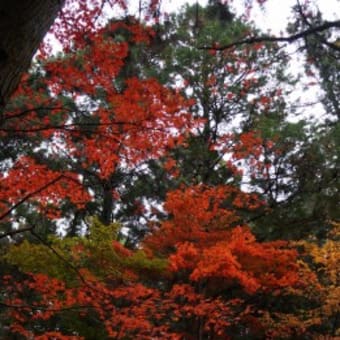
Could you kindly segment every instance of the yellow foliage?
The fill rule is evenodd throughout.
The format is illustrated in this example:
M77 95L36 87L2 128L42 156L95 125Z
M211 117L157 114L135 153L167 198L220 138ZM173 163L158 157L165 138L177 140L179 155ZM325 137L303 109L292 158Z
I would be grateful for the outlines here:
M304 314L306 318L305 324L308 326L317 325L328 322L333 317L340 313L340 238L340 223L333 223L333 227L324 243L320 244L310 241L301 241L296 244L303 247L306 255L310 256L312 259L312 264L316 269L316 273L320 283L318 291L314 291L315 296L320 302L320 306ZM328 337L322 339L339 339L340 333L340 328L333 330L335 337Z
M101 223L95 216L91 221L88 235L84 236L60 238L52 235L45 244L41 243L37 244L25 241L18 245L11 245L3 258L8 263L16 266L22 271L28 273L42 273L59 279L64 281L71 286L79 282L80 277L88 277L92 276L101 279L118 279L131 280L144 273L154 273L158 274L166 268L167 264L165 260L155 258L149 259L142 250L132 251L124 247L124 245L117 241L117 237L120 225L115 223L108 226Z

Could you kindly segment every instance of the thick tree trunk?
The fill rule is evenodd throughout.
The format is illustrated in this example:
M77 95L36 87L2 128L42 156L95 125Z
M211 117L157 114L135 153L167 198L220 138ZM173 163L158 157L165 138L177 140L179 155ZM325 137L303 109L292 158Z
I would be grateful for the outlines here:
M54 21L59 11L64 3L64 0L0 0L0 110L4 107L10 96L17 87L23 72L27 70L34 54L43 38Z

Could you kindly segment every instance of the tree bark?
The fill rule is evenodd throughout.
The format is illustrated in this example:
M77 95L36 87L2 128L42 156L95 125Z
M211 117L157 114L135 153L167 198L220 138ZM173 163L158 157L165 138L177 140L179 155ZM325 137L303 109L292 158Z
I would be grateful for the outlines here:
M108 186L104 188L103 197L103 201L102 210L100 218L100 221L105 225L110 225L112 222L112 215L114 204L114 200L112 192L112 187Z
M18 86L21 76L29 67L32 59L39 46L40 43L57 16L59 11L64 3L64 0L0 0L0 110L5 106L9 98Z

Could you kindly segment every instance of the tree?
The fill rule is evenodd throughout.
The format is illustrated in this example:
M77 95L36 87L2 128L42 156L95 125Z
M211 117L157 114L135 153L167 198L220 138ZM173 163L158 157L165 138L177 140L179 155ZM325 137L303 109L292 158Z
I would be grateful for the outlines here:
M46 34L56 19L56 24L51 28L51 32L58 39L60 43L66 46L68 42L87 31L91 31L96 24L97 20L101 15L105 5L126 7L125 1L116 0L112 1L100 0L88 0L81 2L74 0L50 0L42 2L37 0L33 1L28 5L23 1L19 0L12 1L2 1L0 5L1 16L0 37L1 42L0 51L0 109L2 110L7 103L9 98L16 89L24 72L28 70L34 55ZM145 4L146 13L153 13L157 7L158 1L153 1L149 4Z
M5 257L8 264L17 266L26 273L23 280L11 289L7 286L12 278L6 275L3 279L7 294L4 298L3 305L14 308L7 318L13 322L8 334L18 333L37 337L50 334L60 329L65 330L63 336L84 335L92 319L97 321L89 328L94 333L109 337L125 338L162 336L169 339L181 336L190 336L200 339L215 337L219 338L234 337L264 336L265 330L261 325L262 312L276 313L270 303L272 293L278 296L290 287L304 287L298 274L299 265L296 261L297 251L287 248L286 242L257 243L247 226L233 227L240 219L234 209L245 208L256 209L256 197L244 194L229 186L210 188L198 185L168 193L165 209L174 217L158 225L157 229L140 249L132 252L115 240L117 236L117 225L105 226L94 220L87 238L81 237L62 239L52 238L46 243L36 245L25 242L18 246L12 246ZM50 256L41 256L47 251ZM98 334L93 329L101 329Z
M2 297L1 305L11 312L2 313L3 334L7 336L21 335L39 337L48 336L96 338L99 334L104 337L135 338L162 337L169 340L177 337L246 339L252 337L273 339L297 337L307 338L325 335L337 335L338 327L336 303L338 295L336 268L339 253L336 232L324 246L316 246L311 242L300 242L298 247L304 247L303 256L311 254L313 261L300 259L297 251L285 241L257 242L247 226L237 224L243 219L236 211L240 209L255 209L260 203L256 196L243 193L232 186L211 187L200 185L168 192L165 209L172 217L163 222L154 224L154 229L138 250L130 251L117 241L120 226L116 224L108 226L93 218L87 237L64 238L51 237L46 242L40 239L40 243L25 242L10 247L2 259L4 268L10 273L2 277L2 286L6 293ZM13 273L22 278L13 284ZM319 268L317 278L312 266ZM39 235L32 230L33 235L39 240ZM11 266L15 266L19 272L14 272Z
M339 97L339 93L336 85L339 81L339 63L338 59L340 54L340 48L333 42L332 34L337 32L330 29L317 34L304 37L303 51L304 51L306 60L305 67L306 73L312 78L315 72L319 74L319 83L324 93L323 98L321 96L320 100L325 107L327 114L339 121L340 115L340 110L338 105ZM295 7L296 17L295 24L291 25L290 30L294 31L300 28L309 28L325 24L325 22L320 11L316 9L315 14L312 12L308 12L308 7L299 5ZM334 27L340 28L340 22L338 22L337 26Z
M6 124L2 130L4 136L14 133L24 136L29 145L27 153L16 154L6 176L2 180L2 187L5 196L5 188L13 188L18 194L13 194L11 200L4 203L2 217L9 217L20 204L22 218L22 207L37 204L42 206L43 214L53 218L53 212L57 206L56 217L73 217L78 228L88 214L100 214L103 224L110 224L114 207L114 189L118 195L120 182L116 180L123 176L127 177L130 171L147 160L160 157L167 149L183 142L183 135L187 133L194 124L184 110L191 104L181 96L159 84L155 79L120 78L125 59L129 53L129 44L148 44L151 32L136 22L129 25L121 21L112 23L90 36L84 37L88 43L91 39L92 43L76 55L70 54L46 62L21 85L18 92L18 100L8 107L6 114ZM131 35L128 41L115 40L120 29ZM34 103L32 99L32 89L39 89ZM22 178L28 176L29 189L22 182ZM89 190L97 199L91 200ZM66 182L73 183L72 191ZM35 121L39 117L44 118L39 122ZM130 116L132 110L134 115Z
M298 2L294 7L295 21L288 24L287 28L288 34L280 37L265 35L255 32L246 32L244 37L223 44L201 43L202 49L214 52L232 50L241 46L245 49L260 43L296 43L297 49L306 60L304 64L309 80L305 88L321 85L320 102L324 104L326 118L325 122L310 123L304 120L296 124L285 121L285 114L292 110L285 102L285 107L281 107L281 118L263 115L253 126L259 137L264 139L262 156L267 164L263 164L255 172L250 182L252 188L262 193L268 201L270 209L253 220L257 231L261 237L288 238L302 238L311 233L315 234L322 238L331 227L329 220L338 219L337 213L338 177L338 158L333 152L337 152L334 138L337 134L338 127L337 106L337 74L339 49L335 42L339 21L324 21L318 8L306 3L302 5ZM263 230L263 224L271 226L271 232ZM308 170L312 166L315 171ZM253 167L248 161L249 166Z
M0 109L2 109L7 102L10 96L18 86L21 76L28 68L31 62L33 56L42 40L57 16L63 5L64 1L57 1L53 0L43 1L33 1L28 5L24 2L19 0L13 1L2 1L0 7L1 15L0 38L1 42L0 53Z
M137 210L133 203L138 196L138 202L148 202L155 207L155 202L162 203L169 188L176 188L183 183L187 185L201 183L215 185L234 182L236 186L242 184L241 166L246 158L250 156L250 149L257 150L251 158L260 166L258 161L262 150L262 138L250 138L252 130L256 129L256 134L260 137L259 122L265 116L274 120L276 124L281 124L286 116L286 104L282 96L291 82L282 65L288 62L288 56L272 44L257 46L253 49L237 49L220 53L198 50L196 46L205 43L221 44L243 35L253 28L236 19L218 17L219 5L212 4L204 8L197 6L187 6L180 12L169 17L164 23L155 26L156 36L143 58L132 59L132 64L137 66L140 73L155 76L168 86L180 89L183 95L195 99L195 103L190 109L192 116L199 119L201 123L187 140L186 145L177 147L170 151L167 156L150 164L148 171L137 174L135 182L126 190L122 199L127 208L119 216L131 214ZM134 239L145 230L138 221L138 213L136 218L131 217L129 222L135 235L130 235ZM243 145L244 150L236 155L236 147L240 138L248 141L247 146ZM235 154L230 161L226 162L226 155ZM274 134L267 138L268 146ZM134 56L144 55L142 51Z
M187 339L314 338L338 334L336 261L338 257L336 224L327 220L337 216L335 200L339 192L333 186L337 172L336 131L332 125L307 129L303 122L293 123L287 121L288 106L284 97L295 82L286 71L287 55L273 42L225 50L195 48L201 44L227 44L257 30L242 20L234 17L227 6L218 1L210 1L208 7L190 6L163 22L159 20L152 26L131 16L110 20L103 25L95 23L102 7L84 5L78 27L70 27L67 23L71 16L64 15L56 34L64 48L58 55L48 56L42 52L6 107L0 129L1 139L0 215L2 224L0 319L1 337L54 338ZM286 241L302 235L308 240L297 242ZM311 163L317 176L305 174ZM299 228L294 234L294 221L297 217ZM64 236L57 235L61 225Z
M306 77L304 89L319 87L316 101L323 104L324 115L314 114L314 122L303 119L298 125L290 124L285 126L277 123L269 131L267 123L265 132L267 136L277 135L275 148L281 156L276 156L277 161L281 162L281 168L277 169L284 180L283 193L280 201L267 216L258 220L259 226L271 224L274 237L304 239L313 233L319 239L325 239L327 234L332 227L331 221L336 221L340 218L338 214L339 178L338 140L339 120L337 114L338 79L337 79L339 64L337 56L340 52L333 43L334 39L332 34L336 34L336 23L325 30L301 36L297 47L305 61L300 77ZM307 4L302 5L299 3L294 7L295 21L288 24L288 32L294 35L301 31L308 30L326 25L319 10ZM297 144L288 151L287 147L290 143ZM282 163L282 154L289 161ZM305 108L312 108L313 106L305 104Z

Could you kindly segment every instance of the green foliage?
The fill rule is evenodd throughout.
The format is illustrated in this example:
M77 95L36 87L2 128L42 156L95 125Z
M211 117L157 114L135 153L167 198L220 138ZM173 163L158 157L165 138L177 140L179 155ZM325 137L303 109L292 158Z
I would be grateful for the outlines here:
M66 282L71 286L79 282L81 272L83 268L90 269L91 275L100 278L123 278L126 271L132 270L138 272L143 276L148 276L153 274L158 275L164 271L167 265L166 261L162 259L148 257L141 249L132 253L116 240L120 227L116 222L108 226L101 223L97 217L91 218L91 224L88 232L86 236L69 237L61 238L57 236L50 235L47 240L46 244L40 244L32 243L26 240L17 245L9 247L8 251L2 255L2 259L8 264L17 266L22 272L37 273L43 273Z

